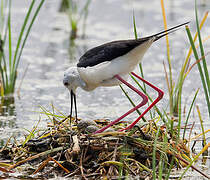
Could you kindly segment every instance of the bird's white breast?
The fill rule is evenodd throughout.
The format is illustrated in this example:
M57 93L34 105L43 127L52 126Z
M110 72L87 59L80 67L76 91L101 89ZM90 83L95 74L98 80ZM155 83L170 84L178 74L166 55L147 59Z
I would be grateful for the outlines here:
M151 45L153 43L153 39L152 39L140 45L135 48L128 53L122 56L116 58L111 61L106 61L102 63L96 65L92 67L88 67L84 68L85 67L78 67L78 71L82 79L86 82L87 86L89 86L90 90L94 89L99 86L111 86L120 84L120 82L114 78L113 80L113 77L118 74L119 75L123 77L124 77L129 73L134 70L136 66L142 59L144 55L147 50Z

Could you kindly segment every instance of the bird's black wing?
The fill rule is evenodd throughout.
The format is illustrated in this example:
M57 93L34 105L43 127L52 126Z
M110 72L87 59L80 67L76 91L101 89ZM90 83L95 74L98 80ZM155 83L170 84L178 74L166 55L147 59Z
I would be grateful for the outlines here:
M147 38L141 38L143 39L133 40L127 40L115 41L104 44L96 47L89 50L79 59L79 64L78 62L77 67L82 67L86 68L87 67L91 67L104 62L107 61L111 61L116 58L122 56L126 54L133 49L139 45L143 43L149 39Z
M180 24L169 29L165 30L153 35L148 37L142 38L135 40L127 40L115 41L107 43L89 50L79 59L79 63L76 65L79 67L91 67L106 61L110 61L118 57L122 56L126 54L133 49L139 45L143 44L145 42L154 37L155 38L154 41L155 41L176 30L180 27L189 23L190 22L185 22L187 23Z

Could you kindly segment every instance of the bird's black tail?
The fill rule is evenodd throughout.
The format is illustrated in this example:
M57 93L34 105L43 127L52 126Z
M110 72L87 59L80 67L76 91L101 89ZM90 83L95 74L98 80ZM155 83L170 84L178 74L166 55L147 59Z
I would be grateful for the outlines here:
M186 22L182 24L180 24L178 25L163 31L148 37L146 38L150 38L155 37L155 40L153 41L156 41L161 38L169 34L170 33L174 32L175 31L179 29L176 29L182 26L186 25L190 22Z

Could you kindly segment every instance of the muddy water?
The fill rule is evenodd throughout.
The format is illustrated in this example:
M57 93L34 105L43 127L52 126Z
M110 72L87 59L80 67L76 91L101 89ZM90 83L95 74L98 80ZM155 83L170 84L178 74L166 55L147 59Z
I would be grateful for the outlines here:
M45 126L48 121L45 116L40 115L40 105L50 109L51 102L66 115L69 113L69 93L62 85L63 71L67 68L76 64L79 57L88 49L101 44L113 40L134 38L133 31L132 17L134 9L136 19L136 23L139 36L145 36L163 30L163 25L160 2L155 0L146 1L108 0L101 1L93 0L90 5L86 22L85 31L80 27L78 34L79 38L73 43L69 41L70 32L69 19L65 14L58 11L60 5L58 1L52 0L46 1L37 19L23 53L20 66L18 73L17 89L20 90L15 95L14 103L7 103L7 106L2 106L2 116L0 116L0 134L3 141L11 135L17 136L21 135L25 132L24 128L31 129L41 117L42 120L39 126ZM87 93L78 88L77 94L79 117L88 119L105 118L114 119L130 108L131 106L118 87L111 87L109 88L97 88L95 91ZM165 38L155 43L144 57L143 65L145 78L164 90L165 94L164 99L157 105L161 108L168 108L168 103L167 86L165 81L163 63L166 59ZM191 20L190 28L195 32L194 3L189 0L181 1L170 1L165 4L169 27ZM174 80L176 81L179 70L186 56L189 44L185 30L183 28L169 36ZM197 88L201 86L199 74L196 66L186 80L183 92L183 105L189 106ZM17 38L17 32L20 27L29 4L25 1L18 2L14 0L12 9L13 27L14 38ZM204 121L205 128L210 130L210 126L203 91L200 90L196 103L200 108ZM204 11L209 10L210 4L208 1L203 1L198 5L199 17L203 16ZM202 31L203 37L208 37L210 30L210 23L208 19ZM208 40L205 44L206 53L210 50L210 44ZM201 132L199 121L197 121L195 131ZM191 123L196 120L197 114L195 109L193 115L195 116L191 119ZM155 97L155 93L148 87L148 91ZM126 89L130 96L136 97L137 96ZM79 27L84 26L81 21ZM135 112L130 118L136 116ZM208 67L210 67L208 60Z

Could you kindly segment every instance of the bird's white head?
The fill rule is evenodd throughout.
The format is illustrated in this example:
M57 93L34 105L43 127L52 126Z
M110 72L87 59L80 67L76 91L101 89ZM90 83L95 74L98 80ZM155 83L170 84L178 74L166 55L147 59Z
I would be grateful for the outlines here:
M83 88L87 85L85 83L81 78L77 69L77 67L71 67L67 69L64 73L63 83L65 87L69 89L70 93L72 90L75 94L76 92L77 87L79 87Z

